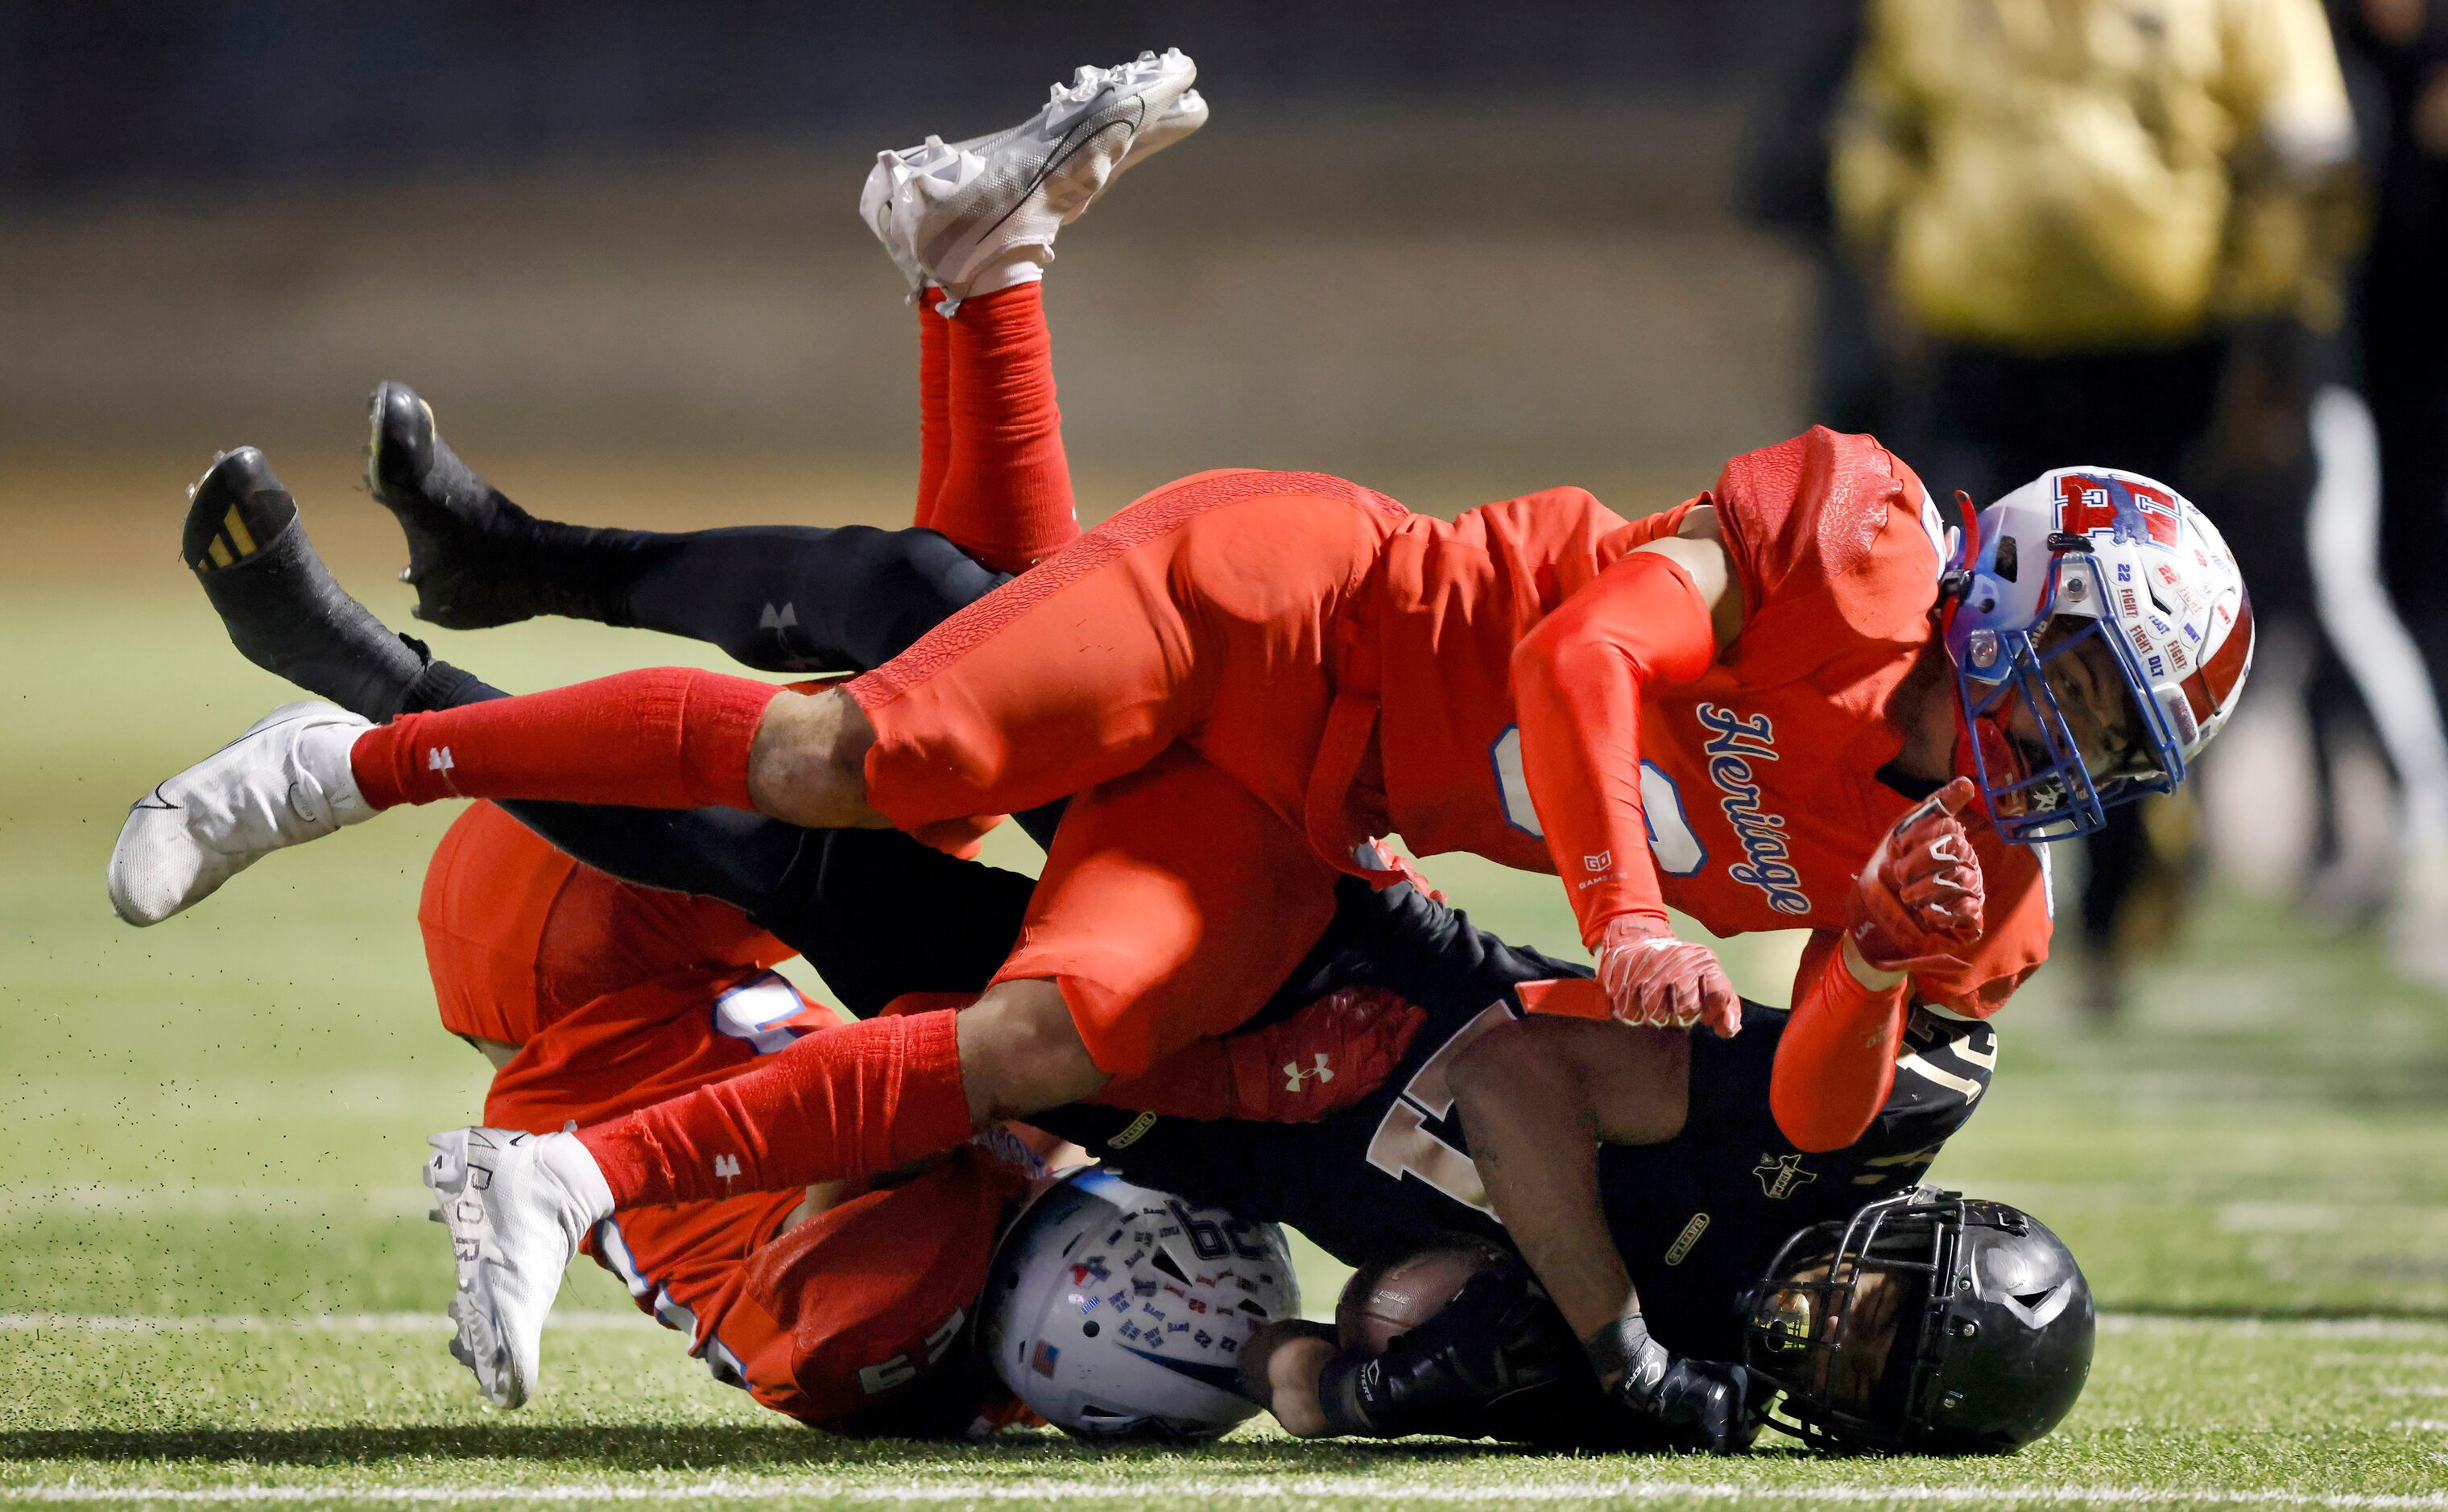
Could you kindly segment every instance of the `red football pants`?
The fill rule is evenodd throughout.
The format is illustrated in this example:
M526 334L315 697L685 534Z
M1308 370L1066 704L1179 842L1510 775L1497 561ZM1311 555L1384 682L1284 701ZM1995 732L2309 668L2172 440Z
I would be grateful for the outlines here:
M1037 569L956 614L893 661L848 685L877 731L866 766L870 804L908 831L1021 809L1077 794L1035 892L1022 941L998 979L1055 979L1099 1067L1133 1075L1194 1038L1229 1031L1255 1011L1326 925L1334 873L1309 843L1303 813L1365 582L1405 510L1373 492L1325 475L1240 471L1196 475L1148 495Z

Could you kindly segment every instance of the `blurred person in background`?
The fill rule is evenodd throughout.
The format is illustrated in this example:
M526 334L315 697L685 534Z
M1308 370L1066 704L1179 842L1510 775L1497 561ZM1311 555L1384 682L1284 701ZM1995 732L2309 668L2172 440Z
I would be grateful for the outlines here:
M1829 186L1838 237L1865 273L1899 369L1891 438L1923 462L1938 495L1959 488L1981 503L2069 459L2134 470L2171 482L2233 522L2237 553L2268 615L2309 619L2302 524L2309 469L2304 418L2307 332L2339 323L2338 272L2353 232L2353 120L2320 0L1873 0L1832 142ZM2118 1006L2132 956L2171 935L2190 885L2199 825L2190 797L2126 806L2092 840L2078 918L2093 969L2085 998L2102 1015Z
M2405 691L2394 704L2423 702L2436 711L2440 688L2448 688L2448 589L2439 582L2438 565L2448 559L2448 5L2438 0L2335 0L2334 16L2351 65L2363 137L2371 220L2369 245L2354 284L2349 334L2359 365L2362 404L2331 406L2337 449L2353 463L2341 469L2339 504L2373 538L2366 553L2411 630L2421 661L2412 667L2413 651L2398 659L2400 684L2427 678L2428 686ZM2406 885L2397 922L2397 954L2401 968L2436 984L2448 980L2448 797L2418 781L2422 770L2398 758L2408 820Z
M2341 27L2375 89L2381 119L2371 132L2372 222L2369 248L2358 281L2354 326L2381 453L2389 586L2404 612L2436 676L2448 677L2448 586L2439 580L2438 565L2448 560L2448 6L2440 0L2352 0L2342 9Z

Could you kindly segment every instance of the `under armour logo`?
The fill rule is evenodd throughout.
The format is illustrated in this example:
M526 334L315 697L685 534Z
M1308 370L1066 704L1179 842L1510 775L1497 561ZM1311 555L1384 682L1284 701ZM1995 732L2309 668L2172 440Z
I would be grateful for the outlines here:
M714 1175L720 1179L729 1180L737 1178L742 1173L737 1156L717 1155L714 1159L713 1164Z
M763 629L778 631L794 628L797 626L794 604L786 602L778 609L769 603L762 605L758 626Z
M455 765L450 749L446 746L429 748L428 769L431 771L446 772L453 770Z
M1330 1070L1329 1053L1319 1051L1315 1056L1313 1068L1303 1068L1295 1062L1288 1062L1282 1068L1287 1077L1286 1091L1293 1093L1300 1092L1304 1080L1314 1079L1321 1083L1332 1081L1334 1073Z

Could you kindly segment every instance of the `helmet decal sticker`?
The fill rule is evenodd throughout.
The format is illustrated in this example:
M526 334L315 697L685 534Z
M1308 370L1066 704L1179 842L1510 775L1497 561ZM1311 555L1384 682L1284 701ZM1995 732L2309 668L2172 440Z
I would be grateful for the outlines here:
M2181 518L2174 495L2163 488L2114 475L2070 471L2058 477L2059 530L2086 536L2105 529L2116 544L2153 545L2174 549L2181 538Z

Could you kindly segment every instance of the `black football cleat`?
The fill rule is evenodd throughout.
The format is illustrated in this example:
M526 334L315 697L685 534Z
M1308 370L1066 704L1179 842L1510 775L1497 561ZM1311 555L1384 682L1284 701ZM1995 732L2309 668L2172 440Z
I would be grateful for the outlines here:
M235 644L251 662L365 718L381 721L395 714L428 660L339 586L309 541L296 503L257 449L248 447L221 454L192 488L181 553L199 580Z
M415 617L446 628L475 629L513 623L544 614L611 621L616 610L589 579L584 554L555 550L560 536L585 534L534 518L478 477L441 441L430 407L404 383L383 382L371 398L367 486L373 496L395 516L407 540L411 561L399 577L416 590Z

